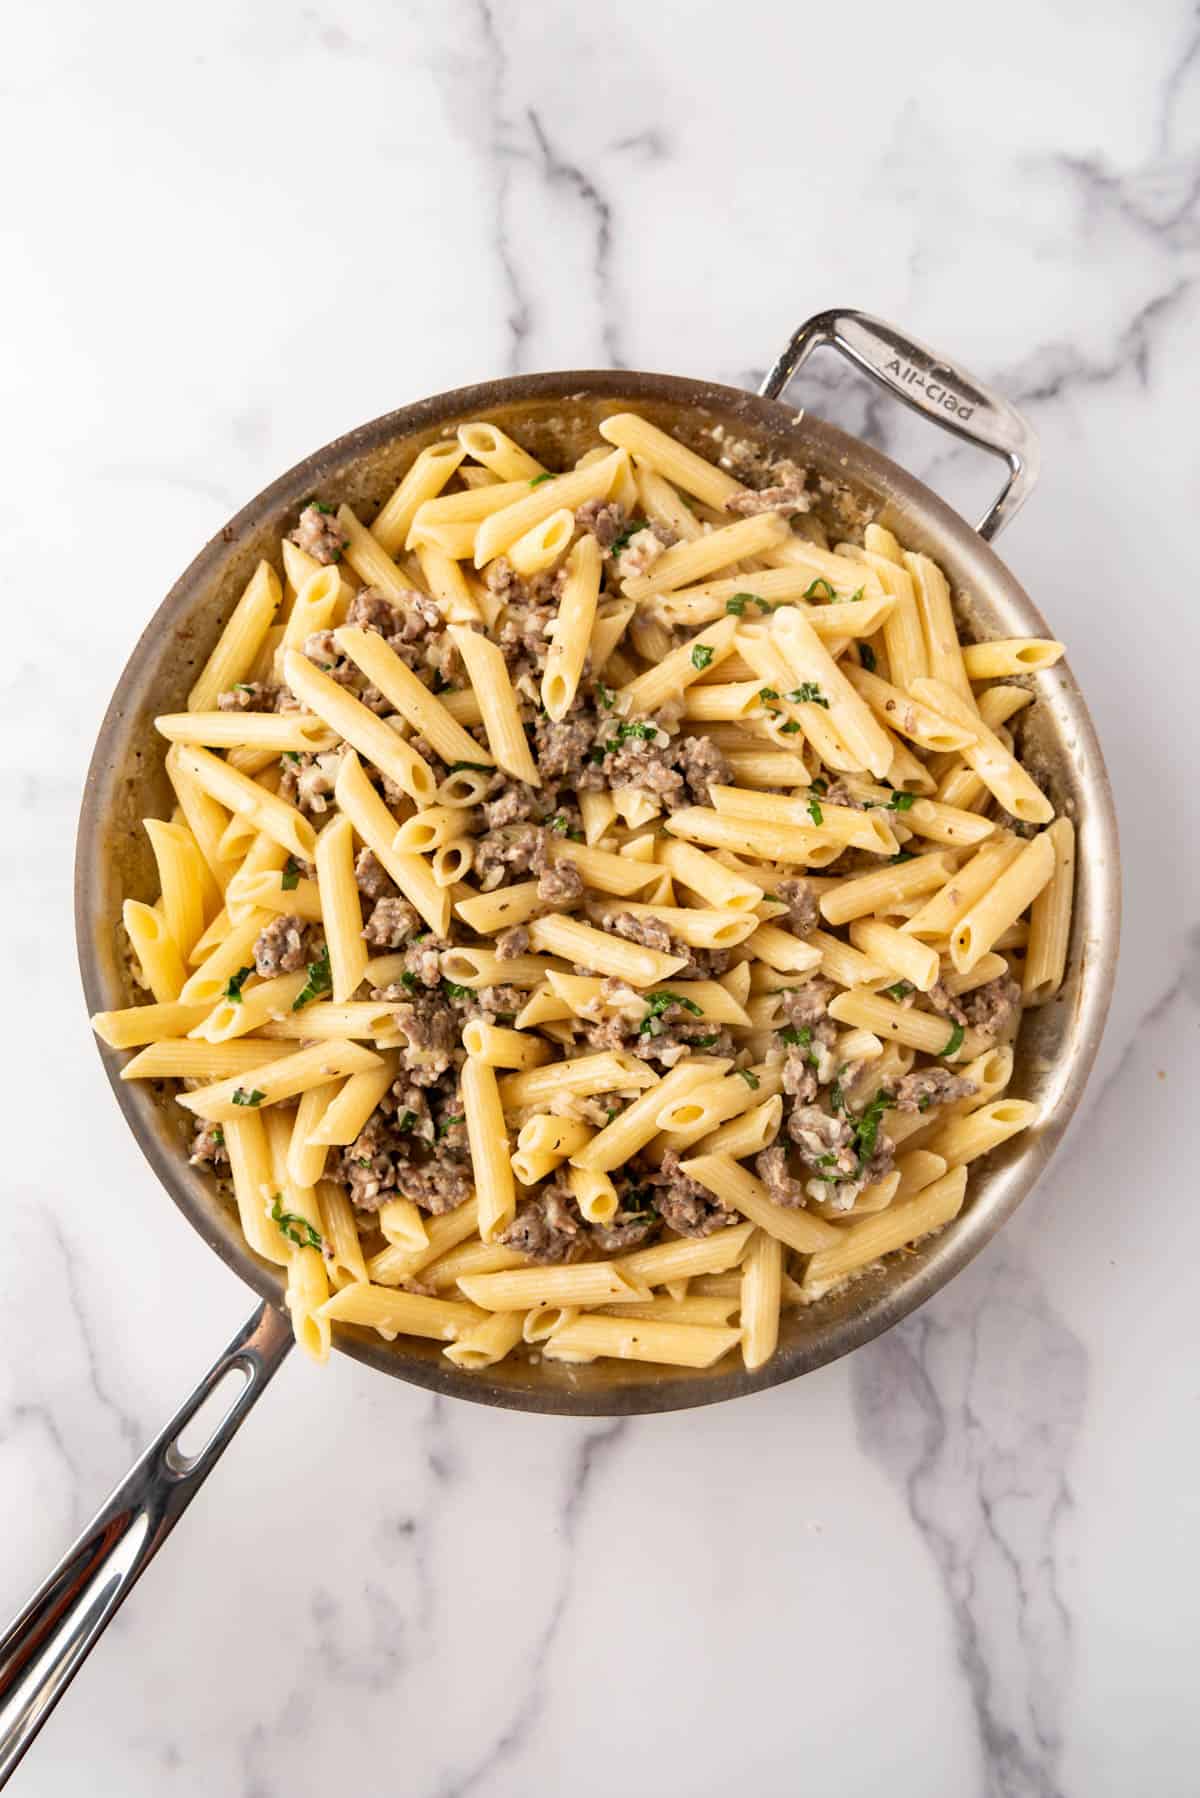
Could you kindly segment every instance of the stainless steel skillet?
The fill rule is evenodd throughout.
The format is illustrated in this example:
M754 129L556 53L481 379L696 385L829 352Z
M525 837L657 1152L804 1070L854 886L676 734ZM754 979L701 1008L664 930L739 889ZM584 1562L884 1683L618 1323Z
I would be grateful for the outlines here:
M713 455L715 429L806 465L852 495L945 568L967 628L983 636L1052 635L1037 609L989 545L1029 495L1037 474L1036 440L1019 413L956 366L880 322L855 312L826 312L798 330L756 394L650 373L582 371L524 376L446 393L384 416L316 452L259 495L207 546L166 597L134 650L105 717L89 771L81 813L76 866L76 925L88 1009L109 1009L131 1002L116 930L123 896L151 896L151 866L137 820L170 809L154 714L181 708L192 680L260 554L270 554L302 501L316 490L369 511L393 486L418 450L467 419L487 416L556 467L594 441L595 421L612 411L634 407L702 452ZM809 1372L883 1332L930 1296L974 1256L1036 1182L1078 1102L1098 1046L1115 976L1120 898L1117 834L1110 787L1088 712L1067 668L1037 676L1038 704L1029 715L1024 753L1078 829L1078 887L1068 976L1057 1002L1026 1019L1018 1046L1015 1090L1038 1101L1044 1123L991 1156L974 1174L967 1212L937 1239L785 1322L778 1356L762 1370L654 1371L618 1363L576 1368L520 1361L470 1375L445 1363L436 1344L408 1341L387 1345L363 1331L339 1335L338 1347L378 1370L452 1396L523 1410L589 1416L663 1411L733 1398ZM94 1642L193 1496L291 1346L277 1269L256 1258L210 1184L186 1163L183 1120L168 1091L119 1083L117 1058L105 1052L106 1068L125 1116L164 1187L205 1241L253 1287L263 1301L0 1642L0 1784L4 1783ZM831 346L906 404L1007 464L1005 489L976 530L889 458L779 400L796 369L818 345ZM180 1434L205 1400L224 1382L232 1395L206 1443L190 1455L180 1448Z

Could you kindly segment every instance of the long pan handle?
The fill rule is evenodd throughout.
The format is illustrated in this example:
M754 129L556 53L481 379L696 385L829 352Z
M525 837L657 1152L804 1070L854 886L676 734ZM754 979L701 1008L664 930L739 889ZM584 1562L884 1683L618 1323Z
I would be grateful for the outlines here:
M957 364L941 356L887 322L858 311L834 309L815 315L796 331L758 389L767 398L780 398L793 376L817 347L829 346L915 411L980 449L1004 459L1010 469L1005 488L976 528L989 543L1015 516L1036 483L1039 467L1038 439L1032 427L1016 407Z
M291 1325L277 1309L264 1302L215 1362L166 1427L131 1470L0 1640L0 1787L4 1786L95 1642L185 1510L282 1361L293 1341ZM180 1435L209 1396L226 1379L238 1389L205 1441L189 1454L180 1446Z

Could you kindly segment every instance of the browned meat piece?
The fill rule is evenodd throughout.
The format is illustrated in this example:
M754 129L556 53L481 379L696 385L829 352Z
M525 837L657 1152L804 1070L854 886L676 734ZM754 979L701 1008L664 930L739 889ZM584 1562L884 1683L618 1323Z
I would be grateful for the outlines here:
M309 633L303 644L303 655L341 685L355 686L359 683L360 677L355 667L343 655L335 640L333 630L326 629Z
M575 522L577 527L594 535L603 550L609 551L615 539L624 531L627 515L621 503L594 499L584 503L575 511Z
M222 1125L197 1120L189 1157L190 1164L210 1171L227 1166L229 1159Z
M399 948L422 926L419 916L410 903L402 898L384 896L376 902L362 933L363 940L374 947L392 950Z
M787 916L782 920L790 931L800 937L806 937L819 926L821 920L817 894L811 883L802 877L788 878L779 884L775 895L788 907Z
M357 1139L344 1152L336 1173L347 1185L352 1203L360 1210L373 1211L393 1194L400 1193L434 1216L463 1204L473 1190L469 1161L443 1124L434 1125L424 1093L417 1087L398 1082L387 1099L378 1107Z
M691 802L684 789L684 778L673 764L679 751L661 730L653 737L625 735L616 750L605 754L600 777L593 782L585 776L580 785L618 786L629 785L658 796L672 809ZM630 724L645 721L623 721L627 731Z
M1004 975L974 990L960 995L959 1002L965 1012L967 1025L980 1030L993 1037L1003 1033L1021 1007L1021 988L1010 976Z
M817 1185L811 1188L820 1194L821 1198L839 1210L848 1210L862 1189L883 1178L894 1162L894 1144L874 1125L874 1140L865 1142L863 1125L834 1115L813 1104L795 1105L787 1119L786 1130L804 1165L811 1170ZM778 1201L784 1203L804 1203L807 1189L792 1181L785 1154L785 1161L769 1163L778 1179L791 1182L782 1191L796 1190L801 1196ZM762 1171L762 1156L755 1165Z
M383 595L371 588L365 588L355 595L346 617L346 624L388 636L397 633L401 628L403 621L401 611Z
M588 757L596 737L598 718L594 709L581 700L576 702L563 720L555 722L539 713L534 722L534 755L543 780L562 779L564 783L577 787L588 763Z
M500 622L497 637L510 674L514 682L522 675L542 675L549 651L549 632L557 614L556 605L526 606L510 605Z
M315 756L288 752L281 758L282 772L278 791L280 796L296 806L307 816L318 816L328 809L340 766L341 754L334 749Z
M808 1196L803 1183L792 1177L789 1170L787 1149L780 1144L762 1151L755 1159L756 1172L767 1188L770 1197L775 1203L791 1208L800 1208L806 1205Z
M637 578L647 573L668 546L665 532L661 533L653 526L646 524L625 539L616 552L616 573L621 581Z
M403 1064L416 1084L423 1087L434 1084L453 1063L461 1041L461 1016L442 994L422 989L415 992L409 1001L397 1006L396 1025L408 1041L403 1053Z
M406 589L392 607L393 614L399 616L398 628L392 631L393 647L399 649L400 644L411 644L431 635L439 634L445 630L445 618L435 600L415 589Z
M649 916L640 916L627 912L610 915L606 920L606 928L625 939L645 947L668 954L674 953L673 940L667 927L660 919Z
M568 859L548 864L538 878L538 897L543 902L557 908L575 903L582 897L584 890L584 881L576 865Z
M782 1075L783 1091L804 1106L817 1097L819 1084L811 1047L794 1045L789 1047Z
M928 1068L918 1070L903 1077L896 1086L892 1101L894 1108L901 1112L924 1112L933 1106L954 1103L961 1099L973 1096L978 1089L975 1083L955 1074L949 1069Z
M720 749L706 737L683 737L677 745L677 760L694 802L704 806L711 805L710 784L727 785L732 779L729 763Z
M427 988L437 988L441 983L440 951L448 945L426 935L422 940L409 943L403 954L404 973L399 981L390 984L375 995L389 1002L406 1001L415 989L414 981Z
M530 939L528 930L521 924L500 933L495 940L497 958L502 961L516 959L527 954L530 948Z
M668 1149L659 1168L646 1175L646 1183L653 1189L654 1203L666 1225L680 1234L692 1237L705 1237L717 1230L739 1222L739 1213L729 1209L714 1195L682 1172L678 1153Z
M854 1146L855 1134L851 1124L814 1105L798 1105L792 1109L787 1119L787 1132L806 1164L824 1174L852 1178L858 1169L859 1158Z
M727 971L732 964L732 952L724 949L701 949L675 942L673 952L687 958L687 972L698 978L711 979L718 978Z
M726 511L745 517L768 511L779 511L784 517L807 512L811 509L811 500L804 490L805 471L796 468L795 477L779 481L756 492L749 491L735 495L726 501Z
M506 604L516 600L525 600L528 596L528 590L524 582L504 556L497 556L487 567L484 578L487 588Z
M511 1020L524 1006L528 997L527 993L507 983L500 983L474 990L469 998L461 1001L463 1008L463 1021L480 1017L486 1022L495 1022L498 1018Z
M942 980L938 979L926 995L933 1009L942 1015L950 1018L955 1023L966 1027L967 1015L958 998L949 991ZM908 983L896 983L901 990L891 996L908 1008L912 1007L915 991Z
M513 1222L502 1235L501 1240L506 1246L519 1250L536 1262L545 1264L569 1262L577 1259L586 1246L586 1230L574 1200L555 1180L541 1189L536 1196L520 1205Z
M441 1153L419 1163L401 1164L397 1169L397 1190L431 1215L440 1215L457 1208L473 1195L474 1188L470 1162Z
M662 1221L657 1210L647 1202L643 1203L642 1193L632 1195L607 1224L591 1224L589 1232L592 1243L604 1256L625 1253L642 1246L660 1232Z
M301 511L297 525L289 534L290 540L315 560L326 565L338 562L348 540L341 531L330 508L313 500Z
M844 780L836 779L828 784L826 790L819 797L831 804L843 806L855 810L863 810L867 809L863 801L853 793Z
M363 898L372 900L394 895L396 891L394 884L372 850L365 847L359 851L355 863L355 877L359 893Z
M295 915L281 915L274 918L261 932L255 942L253 951L255 970L263 978L298 971L311 959L308 928L304 920Z
M781 1012L788 1025L794 1028L814 1026L825 1018L829 1002L837 990L833 983L817 975L812 975L782 996Z
M527 821L535 813L537 797L535 788L516 780L505 780L499 790L497 796L483 805L485 825L488 830L494 830L516 823Z
M507 879L538 869L538 862L544 863L544 842L542 830L533 824L522 823L479 839L473 870L478 877L481 890L490 891Z
M262 710L273 710L277 688L262 682L242 682L220 693L217 701L218 709L225 711Z

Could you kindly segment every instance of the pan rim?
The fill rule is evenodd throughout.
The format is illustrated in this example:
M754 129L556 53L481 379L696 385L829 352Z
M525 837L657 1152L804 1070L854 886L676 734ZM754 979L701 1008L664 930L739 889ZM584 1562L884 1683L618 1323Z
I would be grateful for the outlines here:
M701 414L707 407L774 431L802 429L813 449L921 520L933 541L946 544L1028 622L1028 635L1050 635L1045 618L994 550L940 497L888 457L812 414L730 386L678 376L626 370L570 370L509 377L445 391L381 415L322 446L273 480L212 537L170 588L141 633L117 682L99 730L86 777L76 840L74 902L77 954L89 1012L104 1009L111 996L95 945L97 870L104 827L103 798L132 695L153 665L165 630L240 540L283 503L301 497L320 483L324 469L469 413L547 399L664 400ZM566 1387L509 1388L440 1361L409 1359L366 1335L335 1332L335 1347L374 1369L444 1395L531 1413L583 1416L650 1414L722 1402L769 1389L838 1359L901 1321L965 1267L1032 1190L1070 1125L1099 1048L1116 976L1121 894L1118 834L1111 786L1089 709L1077 687L1065 697L1085 766L1090 829L1101 849L1090 872L1101 931L1080 981L1069 1066L1057 1104L995 1182L999 1192L978 1196L920 1266L809 1343L781 1349L763 1368L664 1380L652 1370L604 1393L576 1393ZM202 1238L262 1299L281 1304L281 1284L199 1202L183 1161L151 1126L153 1101L132 1084L119 1080L119 1054L98 1045L107 1076L135 1139L169 1196Z

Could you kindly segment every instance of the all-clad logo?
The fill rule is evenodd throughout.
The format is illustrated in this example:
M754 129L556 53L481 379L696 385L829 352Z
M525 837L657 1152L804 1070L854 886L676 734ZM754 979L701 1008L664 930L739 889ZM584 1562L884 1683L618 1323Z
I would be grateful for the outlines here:
M972 418L976 406L964 402L943 380L933 378L943 372L935 365L929 369L928 376L915 366L894 357L884 365L887 373L893 374L903 385L915 385L923 389L925 398L930 404L953 414L960 420L966 422Z

